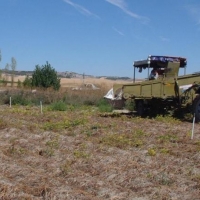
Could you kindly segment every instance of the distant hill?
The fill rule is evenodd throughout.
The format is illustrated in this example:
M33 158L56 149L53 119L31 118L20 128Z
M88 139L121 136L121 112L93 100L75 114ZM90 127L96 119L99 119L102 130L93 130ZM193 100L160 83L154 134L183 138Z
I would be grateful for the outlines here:
M67 72L57 72L58 76L58 77L63 78L84 78L82 77L87 78L104 78L110 80L128 80L132 79L129 77L125 77L111 76L97 76L82 74L79 73L66 71ZM33 71L17 71L17 69L14 73L15 75L22 76L31 76L33 73ZM11 74L12 72L11 70L5 71L7 70L2 70L3 73L6 73Z

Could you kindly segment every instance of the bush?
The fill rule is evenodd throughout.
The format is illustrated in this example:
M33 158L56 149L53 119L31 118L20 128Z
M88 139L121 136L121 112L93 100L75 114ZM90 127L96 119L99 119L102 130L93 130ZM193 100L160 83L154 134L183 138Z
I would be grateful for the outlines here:
M29 78L29 76L26 76L25 80L23 82L23 86L26 87L30 88L32 85L32 80L33 79Z
M67 110L67 106L63 101L59 101L54 103L53 102L50 106L50 109L54 111L66 111Z
M57 75L57 73L54 68L52 68L50 64L47 61L46 64L41 67L38 64L36 67L33 73L32 78L32 86L36 87L47 88L53 88L55 90L59 90L60 86L60 80Z
M99 100L99 101L97 105L100 112L112 112L113 110L112 104L111 106L108 101L106 99L103 99Z
M31 103L31 101L30 101L26 98L22 96L24 95L18 94L14 96L12 96L11 101L12 101L12 105L24 105L24 106L32 104Z
M125 108L130 111L134 111L135 109L135 101L131 99L129 99L125 101Z

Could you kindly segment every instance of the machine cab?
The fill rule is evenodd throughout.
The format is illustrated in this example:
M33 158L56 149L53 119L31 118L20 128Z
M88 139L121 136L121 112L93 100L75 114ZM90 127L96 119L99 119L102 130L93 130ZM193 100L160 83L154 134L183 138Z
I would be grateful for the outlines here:
M179 69L182 68L186 69L187 62L186 58L179 57L165 56L155 56L149 55L147 59L145 60L135 61L133 65L134 67L134 83L135 81L135 71L137 67L141 73L143 69L147 69L148 76L148 80L159 79L174 77L174 78L178 76L179 74Z

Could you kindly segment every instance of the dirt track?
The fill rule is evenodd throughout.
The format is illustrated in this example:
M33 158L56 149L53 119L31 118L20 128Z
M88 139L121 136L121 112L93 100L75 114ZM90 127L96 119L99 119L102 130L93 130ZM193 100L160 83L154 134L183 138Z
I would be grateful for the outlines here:
M91 108L61 112L52 112L44 110L43 116L37 107L15 107L1 106L0 127L0 199L71 199L82 199L87 200L91 199L134 200L170 199L175 200L200 200L200 124L195 124L194 140L189 139L192 127L192 122L183 122L170 118L142 119L128 116L101 117L95 108Z

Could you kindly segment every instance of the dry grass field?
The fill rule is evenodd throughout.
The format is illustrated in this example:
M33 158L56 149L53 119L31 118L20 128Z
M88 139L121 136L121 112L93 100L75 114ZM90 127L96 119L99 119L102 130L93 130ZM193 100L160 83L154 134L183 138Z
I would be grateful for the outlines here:
M124 200L166 200L170 199L177 200L198 200L200 196L200 125L195 123L194 140L190 138L192 123L179 121L170 117L158 117L154 119L145 119L123 115L114 115L103 117L96 108L91 106L74 109L70 108L66 111L49 111L46 106L41 114L39 107L21 106L16 106L10 107L3 104L0 108L1 113L0 120L0 199L4 200L39 199L53 200L58 199L62 200L69 199L91 200L95 199Z
M53 111L49 109L49 105L45 105L41 114L40 106L24 106L16 105L11 107L8 105L0 105L0 200L100 200L196 200L200 199L200 124L195 124L194 131L194 138L191 139L192 122L188 121L182 121L168 116L164 117L158 116L152 119L146 118L139 118L135 116L114 114L107 115L100 112L96 106L87 106L75 107L67 105L67 111ZM105 84L106 89L111 87L106 82L98 83L93 80L87 81L101 86ZM99 90L101 96L105 90ZM76 95L80 95L79 91L74 91ZM87 93L83 94L88 98ZM95 94L91 91L90 95Z
M110 89L114 83L129 83L133 81L129 80L126 80L128 81L122 80L111 80L101 77L103 78L97 78L87 77L83 80L82 78L61 78L61 87L71 87L69 88L79 87L83 85L84 84L93 84L99 87L105 87ZM14 80L16 83L19 79L22 83L23 82L26 76L15 76L14 79ZM9 75L8 80L11 80L11 78Z

